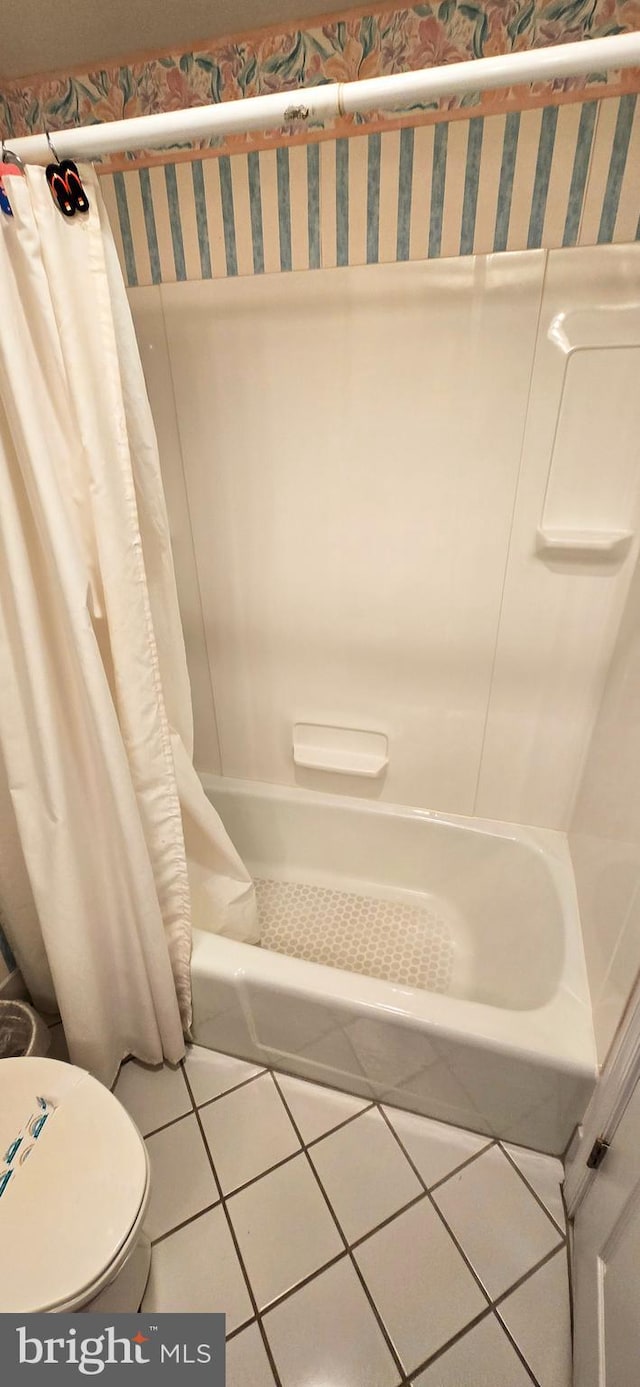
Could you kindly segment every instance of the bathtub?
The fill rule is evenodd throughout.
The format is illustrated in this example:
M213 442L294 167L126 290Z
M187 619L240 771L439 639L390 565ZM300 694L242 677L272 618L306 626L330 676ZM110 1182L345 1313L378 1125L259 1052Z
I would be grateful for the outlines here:
M304 959L197 930L193 946L193 1037L199 1044L541 1151L561 1155L583 1115L596 1080L596 1055L576 893L564 834L296 789L207 777L205 789L271 908L267 936L281 949L293 938Z

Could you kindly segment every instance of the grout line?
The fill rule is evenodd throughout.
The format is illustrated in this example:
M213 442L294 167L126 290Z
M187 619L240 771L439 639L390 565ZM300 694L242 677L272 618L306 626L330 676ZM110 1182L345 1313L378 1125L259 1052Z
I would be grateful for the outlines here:
M255 1324L257 1325L257 1316L252 1314L251 1318L239 1325L227 1334L226 1333L225 1341L226 1345L239 1335L242 1331Z
M460 1255L486 1300L490 1302L490 1296L480 1277L476 1272L471 1262L457 1238L452 1231L444 1216L428 1190L427 1195L433 1208L437 1214L445 1229L451 1238Z
M529 1269L515 1282L511 1285L503 1292L492 1300L492 1304L493 1308L499 1308L510 1295L516 1291L530 1279L558 1254L564 1248L564 1241L561 1241Z
M404 1366L396 1351L389 1334L376 1306L370 1291L358 1266L350 1246L334 1209L326 1192L308 1151L303 1147L307 1162L341 1238L347 1255L358 1279L392 1357L394 1363L400 1374L401 1381L405 1381L405 1373ZM301 1134L275 1077L274 1082L296 1132L302 1141Z
M498 1143L499 1148L508 1161L512 1168L519 1176L527 1189L536 1202L546 1215L556 1230L558 1231L566 1242L566 1232L552 1215L540 1196L501 1142Z
M226 1336L229 1341L253 1323L257 1324L277 1387L282 1387L263 1323L263 1316L277 1308L326 1271L344 1259L349 1260L400 1375L400 1381L395 1387L411 1387L415 1376L440 1358L468 1332L492 1313L522 1363L535 1387L540 1386L518 1345L499 1314L499 1306L565 1248L568 1254L567 1240L545 1207L541 1205L560 1238L558 1244L498 1297L492 1300L431 1194L494 1146L502 1147L498 1141L491 1141L429 1189L379 1102L370 1104L328 1132L306 1144L278 1082L278 1071L267 1068L261 1073L269 1073L300 1143L300 1149L228 1194L223 1193L185 1068L182 1063L184 1080L219 1194L219 1200L201 1210L153 1241L155 1246L211 1210L222 1206L236 1253L247 1287L254 1314ZM410 1371L405 1371L354 1255L354 1250L409 1209L426 1198L432 1206L488 1303L485 1309L465 1325L432 1355ZM294 1160L303 1153L342 1241L343 1250L272 1301L262 1311L258 1306L230 1216L227 1201L274 1170ZM422 1187L421 1193L353 1242L349 1243L313 1163L308 1149L373 1109L378 1110ZM529 1190L529 1184L505 1151L504 1153ZM236 1087L245 1087L262 1074L252 1077ZM179 1118L165 1125L169 1126L183 1119ZM214 1099L201 1106L206 1107L218 1099ZM224 1097L235 1088L217 1096ZM532 1189L537 1202L542 1203Z
M315 1145L326 1137L341 1129L357 1119L363 1113L376 1106L373 1100L362 1099L364 1106L357 1112L342 1120L325 1132L305 1143L296 1126L296 1132L304 1150ZM252 1083L266 1074L269 1074L275 1084L275 1074L281 1072L264 1068L260 1073L240 1082L232 1088L198 1105L199 1112L235 1092L241 1088L245 1088ZM282 1099L282 1092L276 1082L277 1091ZM327 1085L328 1092L336 1092L336 1089L330 1089ZM290 1117L288 1106L285 1103ZM270 1170L276 1167L269 1167ZM284 1162L279 1162L276 1164L281 1164ZM267 1171L261 1173L267 1174ZM255 1179L261 1177L252 1177ZM252 1181L246 1183L252 1183Z
M237 1195L244 1192L256 1184L262 1179L294 1161L302 1152L301 1148L298 1148L248 1180L242 1184L222 1194L224 1200L231 1200Z
M567 1267L567 1276L568 1280L570 1333L572 1350L573 1350L575 1334L574 1311L573 1269L572 1260L572 1241L568 1235L565 1244Z
M344 1248L296 1283L294 1287L277 1295L259 1312L259 1316L265 1316L273 1310L277 1309L293 1295L316 1279L326 1271L347 1258L347 1252Z
M162 1124L148 1132L144 1133L144 1139L145 1141L175 1125L184 1119L194 1115L190 1107L188 1110Z
M221 1202L219 1198L212 1203L207 1205L162 1234L151 1240L151 1244L152 1248L167 1240L170 1237L196 1221L204 1215L219 1207Z
M312 1138L310 1141L306 1142L301 1138L302 1144L305 1150L313 1148L326 1138L333 1135L339 1131L342 1131L346 1126L350 1125L367 1112L375 1108L375 1104L372 1102L366 1104L366 1106L357 1113L353 1114L317 1137ZM281 1090L277 1089L282 1097L286 1107L286 1101L283 1097Z
M365 1105L358 1112L343 1120L319 1136L307 1141L300 1138L303 1149L310 1147L352 1122L369 1109L389 1107L398 1112L408 1114L434 1123L444 1128L453 1125L442 1118L435 1118L423 1113L417 1113L410 1109L399 1107L389 1101L387 1097L373 1098L342 1089L317 1079L309 1079L286 1069L265 1065L258 1074L252 1076L220 1094L198 1105L199 1109L206 1107L233 1092L240 1087L244 1087L267 1072L276 1080L278 1076L292 1078L302 1083L323 1089L329 1093L339 1093L356 1099ZM463 1161L445 1176L428 1188L435 1189L454 1174L486 1152L491 1147L499 1144L500 1139L486 1134L474 1132L471 1134L486 1138L486 1144L477 1152ZM244 1064L255 1062L242 1056L229 1053L228 1057L237 1059ZM180 1061L180 1067L184 1069L185 1061ZM200 1045L201 1050L209 1048ZM210 1051L210 1053L228 1053L222 1052Z
M257 1319L255 1315L251 1315L250 1317L243 1321L232 1330L225 1335L225 1345L240 1334L243 1331L252 1325L257 1324Z
M421 1373L440 1359L469 1332L491 1316L493 1312L492 1306L488 1305L474 1318L466 1324L432 1354L412 1370L412 1377Z
M440 1189L449 1179L458 1174L476 1161L483 1155L498 1144L495 1140L490 1139L487 1144L478 1151L474 1153L463 1162L441 1178L428 1187L430 1193Z
M244 1261L235 1231L206 1138L202 1122L184 1066L183 1069L184 1078L191 1100L193 1109L207 1156L218 1191L230 1234L242 1273L244 1277L249 1297L258 1325L267 1358L274 1377L275 1387L282 1387L281 1381L262 1322L258 1305Z
M498 1325L512 1344L535 1386L540 1387L521 1350L499 1315L499 1307L514 1291L518 1289L561 1251L562 1244L559 1244L547 1254L495 1300L491 1300L484 1310L462 1328L433 1354L412 1370L412 1376L423 1371L439 1359L469 1331L483 1321L490 1315L494 1315Z
M419 1171L406 1150L401 1140L383 1111L380 1110L387 1125L422 1186L432 1206L458 1250L466 1265L483 1294L486 1300L490 1302L490 1297L480 1278L462 1247L432 1195Z
M535 1387L540 1387L538 1381L515 1339L507 1327L494 1311L494 1315L503 1332L517 1355Z
M210 1106L240 1089L245 1088L271 1071L263 1068L260 1072L243 1080L220 1093L196 1105L199 1111Z
M375 1227L356 1238L350 1244L351 1249L359 1249L363 1244L385 1228L402 1214L425 1201L425 1191L421 1190L419 1194L414 1197L380 1222Z

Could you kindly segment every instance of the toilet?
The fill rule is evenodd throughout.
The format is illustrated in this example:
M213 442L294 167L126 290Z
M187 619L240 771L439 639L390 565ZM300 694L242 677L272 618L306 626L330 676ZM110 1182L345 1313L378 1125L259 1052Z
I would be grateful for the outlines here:
M0 1060L0 1239L7 1261L0 1283L0 1312L134 1312L139 1310L149 1273L151 1250L143 1225L149 1197L150 1175L146 1146L131 1118L114 1095L84 1070L53 1059L23 1057Z

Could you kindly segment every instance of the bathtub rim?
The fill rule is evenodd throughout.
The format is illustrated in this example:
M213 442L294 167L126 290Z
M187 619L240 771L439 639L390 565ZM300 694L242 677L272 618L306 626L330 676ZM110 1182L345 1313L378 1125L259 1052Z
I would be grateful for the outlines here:
M378 1020L384 1017L409 1029L420 1029L437 1039L458 1043L465 1038L481 1049L507 1052L520 1059L580 1077L596 1078L598 1073L590 1014L585 1015L584 1006L574 998L560 994L544 1007L532 1012L513 1011L397 985L324 965L300 960L194 928L191 966L200 979L233 982L241 995L245 985L259 986L328 1007L341 1006ZM558 1034L559 1023L563 1026L561 1040Z
M261 982L276 992L279 988L302 998L337 1002L412 1027L426 1028L444 1040L458 1040L463 1036L487 1049L496 1046L522 1058L593 1078L598 1072L590 999L574 876L566 835L560 831L453 814L303 788L208 774L200 777L209 799L219 794L249 799L307 805L325 810L335 808L353 815L379 816L454 827L458 830L520 843L544 860L557 892L564 931L563 966L556 991L541 1008L511 1009L398 984L313 962L307 962L220 935L194 929L192 963L208 975L223 973L240 985Z

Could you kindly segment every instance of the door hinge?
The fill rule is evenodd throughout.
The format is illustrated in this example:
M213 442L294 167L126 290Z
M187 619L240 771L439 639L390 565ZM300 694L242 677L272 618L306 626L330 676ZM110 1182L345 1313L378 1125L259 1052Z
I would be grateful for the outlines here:
M587 1168L596 1170L599 1169L609 1149L609 1142L602 1137L599 1137L595 1140L586 1162Z

